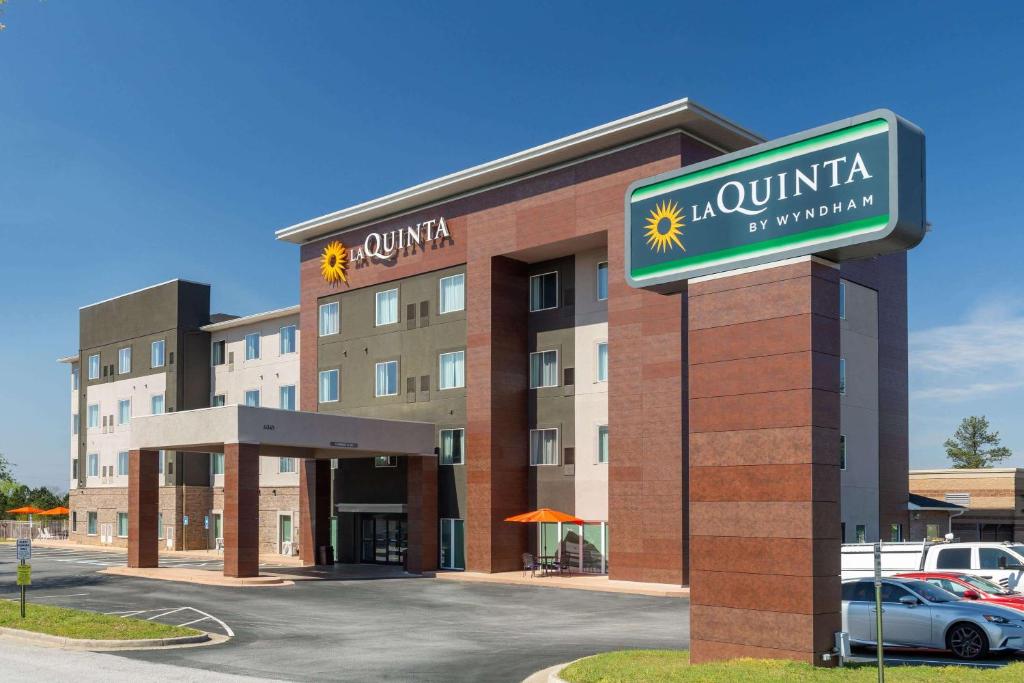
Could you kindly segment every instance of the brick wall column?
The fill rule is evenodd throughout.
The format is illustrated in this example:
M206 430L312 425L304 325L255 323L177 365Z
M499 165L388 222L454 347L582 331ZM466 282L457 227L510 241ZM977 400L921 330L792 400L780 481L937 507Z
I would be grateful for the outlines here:
M319 563L319 546L334 545L330 536L330 491L331 473L329 460L301 459L300 464L299 503L299 541L300 557L304 565L311 566Z
M438 466L436 457L426 456L407 456L407 511L408 531L406 561L406 570L411 573L419 573L436 570L438 566L438 539L439 535L438 508Z
M840 630L839 515L838 271L829 264L806 259L721 278L692 281L689 286L689 418L691 573L691 657L694 663L736 657L788 658L822 665L821 654L832 647L834 632Z
M158 537L157 528L159 503L158 478L158 452L153 450L131 450L129 454L128 509L128 555L127 566L135 568L158 567Z
M223 505L224 575L232 577L258 577L259 552L259 446L255 444L224 444L224 501Z

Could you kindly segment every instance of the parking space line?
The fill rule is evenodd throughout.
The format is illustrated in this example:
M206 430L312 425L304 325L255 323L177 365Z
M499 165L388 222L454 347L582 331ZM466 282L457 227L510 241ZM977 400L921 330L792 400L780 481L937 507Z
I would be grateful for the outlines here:
M234 637L234 632L226 623L219 619L201 610L194 608L190 608L194 611L200 614L204 615L210 619L218 623L224 630L226 634L230 637Z
M178 624L179 627L189 626L190 625L207 620L212 618L208 616L205 616L198 619L193 620L182 624Z
M151 617L147 618L147 620L153 620L190 608L186 607L178 607L180 608L173 609L169 611L158 614Z

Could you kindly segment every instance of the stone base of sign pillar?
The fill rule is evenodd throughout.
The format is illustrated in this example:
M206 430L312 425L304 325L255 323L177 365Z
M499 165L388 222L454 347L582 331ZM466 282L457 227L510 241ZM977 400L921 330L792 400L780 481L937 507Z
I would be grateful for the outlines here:
M831 264L809 256L738 273L691 280L688 289L689 351L689 389L691 660L695 663L742 657L795 659L817 665L830 665L821 658L833 646L833 634L841 629L839 561L839 375L838 270Z

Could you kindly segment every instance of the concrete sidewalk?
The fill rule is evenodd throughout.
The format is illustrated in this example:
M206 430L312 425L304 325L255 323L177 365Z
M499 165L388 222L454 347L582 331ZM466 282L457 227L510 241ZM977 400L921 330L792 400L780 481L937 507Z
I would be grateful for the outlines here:
M57 548L86 551L104 551L114 553L127 554L127 548L112 546L84 544L63 540L41 540L37 539L33 541L33 547ZM223 553L212 550L172 551L160 548L159 553L160 558L176 559L223 560ZM299 567L303 566L300 558L274 554L269 555L260 555L260 562L266 561L277 566Z
M206 585L236 587L256 587L289 586L293 585L295 581L271 574L262 574L256 577L240 578L225 576L220 571L167 567L147 568L109 567L98 572L106 574L163 580Z
M532 586L536 587L559 588L663 597L689 598L690 588L667 584L612 580L603 575L584 575L576 574L564 576L531 576L520 571L492 573L449 571L438 571L434 577L438 580Z

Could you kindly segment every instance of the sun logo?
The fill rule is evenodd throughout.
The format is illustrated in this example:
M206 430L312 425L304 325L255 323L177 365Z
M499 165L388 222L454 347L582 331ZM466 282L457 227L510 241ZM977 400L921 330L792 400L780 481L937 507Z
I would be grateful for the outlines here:
M682 214L677 204L666 199L652 209L647 219L646 236L648 245L654 252L665 252L673 248L673 244L685 252L685 248L680 239L684 225Z
M347 282L347 277L345 272L348 259L348 252L345 246L339 241L333 241L326 246L323 251L321 257L321 274L325 281L331 284L336 284L340 282Z

